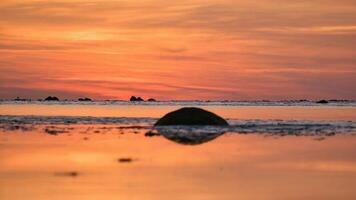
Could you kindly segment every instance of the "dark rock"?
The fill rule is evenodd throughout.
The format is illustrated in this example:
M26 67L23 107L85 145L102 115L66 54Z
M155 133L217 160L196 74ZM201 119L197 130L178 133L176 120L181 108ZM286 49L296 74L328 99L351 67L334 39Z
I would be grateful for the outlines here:
M120 158L119 157L118 162L123 163L129 163L133 161L133 159L131 158Z
M63 176L72 177L76 177L80 174L78 172L74 171L70 171L66 172L58 172L54 174L57 176Z
M226 126L229 124L224 119L217 115L211 112L198 108L190 107L186 107L188 108L182 108L178 110L171 112L167 114L156 122L155 125L156 126L181 125L209 125L222 126Z
M155 102L156 100L152 98L149 98L147 101L151 102Z
M130 101L145 101L140 97L139 97L131 96Z
M325 104L330 103L326 100L319 100L321 101L317 101L316 103L321 104Z
M84 98L79 98L78 101L92 101L92 99L86 97Z
M145 133L146 138L147 137L160 136L160 134L152 131L149 131Z
M53 97L51 96L47 96L49 97L45 98L45 101L59 101L59 99L58 98L54 96Z
M65 128L48 127L47 127L44 129L44 132L49 134L51 135L55 135L64 133L68 133L67 129L66 131Z
M135 96L131 96L130 101L137 101L137 98Z
M13 100L15 101L28 101L28 99L20 98L18 97Z

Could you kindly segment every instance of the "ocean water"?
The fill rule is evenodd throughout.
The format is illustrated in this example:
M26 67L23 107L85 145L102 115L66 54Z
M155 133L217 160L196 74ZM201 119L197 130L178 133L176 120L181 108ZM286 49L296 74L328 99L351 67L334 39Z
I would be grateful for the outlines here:
M147 102L137 103L118 101L79 102L73 101L51 102L28 101L24 102L0 101L0 199L106 199L254 199L258 200L293 199L313 199L317 200L332 199L356 199L354 187L356 183L356 103L351 101L340 101L323 104L301 101L288 101L272 102L266 101L244 102L211 102L193 101ZM200 107L213 112L225 118L230 123L229 127L188 126L153 127L154 122L165 114L182 107Z

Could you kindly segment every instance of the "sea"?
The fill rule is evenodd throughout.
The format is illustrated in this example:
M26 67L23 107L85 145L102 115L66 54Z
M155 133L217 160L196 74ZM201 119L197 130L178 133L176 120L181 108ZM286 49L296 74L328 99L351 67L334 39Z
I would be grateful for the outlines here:
M297 200L302 199L325 200L356 200L356 101L334 100L324 104L304 100L292 101L168 101L146 102L111 101L11 101L1 100L0 105L0 199L8 200L81 199L131 199L154 200L161 199L184 200L209 199L276 200ZM212 112L226 119L230 126L180 126L154 127L154 123L164 115L183 107L198 107Z

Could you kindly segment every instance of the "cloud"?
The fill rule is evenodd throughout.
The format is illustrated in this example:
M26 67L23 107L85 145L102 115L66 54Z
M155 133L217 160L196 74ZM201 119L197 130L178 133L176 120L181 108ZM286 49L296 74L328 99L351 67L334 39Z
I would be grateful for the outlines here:
M331 96L335 97L356 98L349 90L356 83L350 75L355 73L356 55L354 48L356 41L356 20L354 16L356 5L354 0L330 1L332 0L294 1L273 0L266 2L217 0L149 1L113 1L109 0L99 1L68 0L42 1L29 0L25 2L1 1L0 6L0 54L0 86L5 87L41 91L64 91L93 94L98 98L114 97L125 98L132 93L136 93L168 99L178 98L185 99L211 98L218 99L314 98ZM1 96L12 95L9 90ZM327 79L335 81L332 85ZM318 81L324 84L317 85Z

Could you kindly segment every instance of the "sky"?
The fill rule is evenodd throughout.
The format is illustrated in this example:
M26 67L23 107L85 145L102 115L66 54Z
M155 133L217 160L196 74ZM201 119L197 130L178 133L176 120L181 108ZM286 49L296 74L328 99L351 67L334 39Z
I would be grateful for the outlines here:
M327 99L356 99L356 0L266 0L262 1L232 0L181 0L177 1L157 0L123 0L119 1L109 0L0 0L0 98L9 99L17 97L35 99L53 95L63 99L75 99L81 97L89 97L95 99L127 99L132 95L163 100L244 100Z

